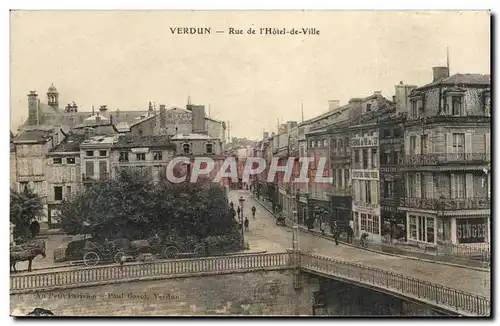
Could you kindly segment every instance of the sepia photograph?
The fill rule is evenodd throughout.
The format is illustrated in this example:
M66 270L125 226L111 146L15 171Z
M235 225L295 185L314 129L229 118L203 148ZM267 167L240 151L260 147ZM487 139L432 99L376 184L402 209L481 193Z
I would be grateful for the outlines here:
M354 11L316 10L18 10L10 10L9 82L10 110L10 315L14 317L129 317L142 316L391 317L408 318L491 317L492 170L491 165L491 36L492 12L487 10Z

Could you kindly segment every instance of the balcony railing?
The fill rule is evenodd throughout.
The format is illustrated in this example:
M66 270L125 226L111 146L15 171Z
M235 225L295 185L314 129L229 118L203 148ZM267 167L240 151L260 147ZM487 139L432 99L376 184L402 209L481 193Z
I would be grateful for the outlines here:
M458 198L438 198L440 199L430 198L404 197L400 199L400 206L403 207L423 209L441 211L449 210L472 209L490 209L490 199L486 197Z
M366 136L364 137L355 137L350 140L350 143L351 147L361 147L374 146L378 146L378 136Z
M89 182L103 180L108 180L110 177L109 173L95 173L93 174L82 174L82 181L85 182Z
M407 166L432 165L445 164L452 164L454 163L463 165L464 163L466 164L490 162L491 160L491 153L434 153L432 154L421 154L409 155L405 156L404 164Z

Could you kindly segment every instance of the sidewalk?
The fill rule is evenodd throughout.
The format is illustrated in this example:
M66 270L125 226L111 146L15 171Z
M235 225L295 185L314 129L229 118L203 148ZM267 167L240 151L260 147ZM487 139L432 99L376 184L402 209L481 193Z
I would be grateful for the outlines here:
M439 256L434 254L430 254L422 252L405 250L389 244L383 243L379 244L373 243L368 243L368 247L361 247L359 239L354 239L352 244L346 242L346 238L341 236L339 239L339 243L361 249L394 256L401 256L418 260L425 260L431 262L468 268L484 270L485 268L485 263L481 261L463 258L449 255L450 256ZM303 231L315 234L329 240L334 241L333 235L327 229L323 235L317 226L315 229L309 230L305 225L299 225L299 229ZM252 192L252 197L258 202L267 210L274 215L272 211L272 205L266 201L265 203L262 199L257 199L255 195ZM293 221L286 219L286 227L292 227Z

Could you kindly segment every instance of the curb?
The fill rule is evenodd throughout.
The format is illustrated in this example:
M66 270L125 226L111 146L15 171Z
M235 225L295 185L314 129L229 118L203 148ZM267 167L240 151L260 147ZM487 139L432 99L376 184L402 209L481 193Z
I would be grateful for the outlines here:
M403 255L394 254L381 251L369 248L361 248L346 242L339 240L339 243L348 246L355 248L372 252L380 254L408 259L416 260L417 261L426 262L444 265L454 267L462 268L467 269L484 272L491 272L491 270L482 268L463 265L445 262L432 260L421 258ZM299 230L318 236L322 238L333 242L335 240L329 237L324 236L318 231L305 230L299 226ZM272 215L275 216L273 212L265 205L251 193L251 196L263 207ZM284 226L290 228L289 224Z

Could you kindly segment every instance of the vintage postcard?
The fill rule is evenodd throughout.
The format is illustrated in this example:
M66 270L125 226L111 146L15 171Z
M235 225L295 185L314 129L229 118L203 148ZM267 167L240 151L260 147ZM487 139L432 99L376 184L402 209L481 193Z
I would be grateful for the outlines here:
M10 14L10 312L12 316L442 316L489 317L491 313L491 138L490 11L45 11L13 10Z

